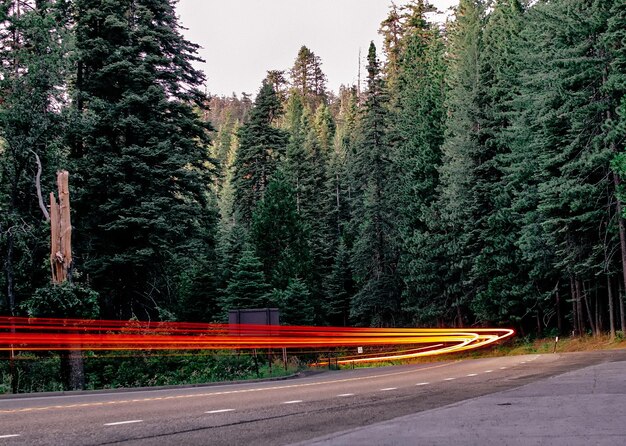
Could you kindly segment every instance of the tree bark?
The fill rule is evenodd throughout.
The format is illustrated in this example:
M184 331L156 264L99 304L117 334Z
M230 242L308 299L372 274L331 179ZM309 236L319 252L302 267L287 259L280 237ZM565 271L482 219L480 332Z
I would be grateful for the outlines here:
M587 313L590 326L592 332L594 336L597 336L596 326L593 319L593 314L590 307L589 301L587 297L587 291L584 287L584 283L582 286L583 295L582 293L582 298L584 301Z
M626 312L624 306L624 293L623 288L622 290L620 286L619 297L619 309L620 321L620 325L622 329L622 335L626 334Z
M618 219L618 223L621 252L621 258L623 278L622 284L626 287L626 230L623 216L622 215L622 207L620 199L616 195L616 208ZM620 293L620 304L622 333L626 328L626 319L624 313L624 300L623 293ZM616 191L618 190L621 183L619 176L614 171L613 174L614 183Z
M562 321L560 298L560 292L559 288L561 283L557 283L555 297L556 302L555 302L557 317L557 327L559 334L562 334Z
M574 278L570 276L570 292L572 303L572 315L573 335L579 335L580 333L578 324L577 301L577 295L574 282Z
M612 287L611 279L609 275L607 275L607 285L608 303L609 315L610 335L610 339L612 342L615 338L615 322L614 305Z
M58 197L58 204L53 193L50 194L51 240L51 255L52 283L60 284L70 279L70 270L72 263L71 236L70 204L69 195L69 175L67 171L59 171L57 175ZM69 390L79 390L84 388L85 384L83 356L79 345L75 345L73 350L61 352L61 372L64 379L64 387Z
M35 178L35 184L38 200L39 206L43 213L46 221L50 221L50 216L46 207L44 203L41 186L42 164L40 158L37 153L31 150L35 157L37 166L37 172Z
M576 278L575 280L576 294L576 303L578 320L579 336L583 336L585 328L584 321L583 309L582 304L582 295L581 288L580 279Z

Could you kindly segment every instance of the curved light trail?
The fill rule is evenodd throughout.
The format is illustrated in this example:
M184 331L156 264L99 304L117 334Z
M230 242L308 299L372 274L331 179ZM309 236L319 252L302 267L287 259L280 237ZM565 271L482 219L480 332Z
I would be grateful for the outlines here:
M358 363L387 360L398 360L451 353L483 347L514 335L513 329L486 329L362 328L220 324L94 320L37 318L0 317L0 351L103 350L214 350L292 348L308 349L313 348L352 348L360 346L371 350L382 347L394 350L387 353L373 352L356 356L345 356L336 360L337 364Z

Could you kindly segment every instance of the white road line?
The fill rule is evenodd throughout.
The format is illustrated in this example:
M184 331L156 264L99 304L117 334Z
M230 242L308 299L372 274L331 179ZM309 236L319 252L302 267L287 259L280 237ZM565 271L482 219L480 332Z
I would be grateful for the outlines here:
M127 421L115 422L109 423L105 423L104 426L112 426L137 423L143 422L143 420L129 420Z
M143 402L179 399L207 397L222 395L228 395L278 390L327 385L337 383L342 383L369 380L385 377L415 374L417 370L420 372L454 365L461 360L457 360L452 362L414 369L406 370L399 372L395 372L341 379L306 382L299 384L284 385L267 387L259 387L247 388L248 386L259 385L255 382L248 385L244 384L238 385L246 387L235 390L213 392L191 393L193 394L141 398L139 401ZM66 409L72 407L77 407L77 405L60 405L58 406L51 406L33 407L14 409L0 409L0 414L7 413L17 413L48 410L55 408L62 409ZM98 406L130 403L130 400L117 400L104 402L89 403L89 406ZM171 390L152 390L148 392L163 392ZM229 386L218 386L215 388L226 388ZM32 397L34 398L44 399L50 397ZM117 395L115 394L107 393L101 395ZM311 380L314 378L306 378L303 380ZM63 398L74 397L65 395ZM149 393L144 391L134 393Z
M300 403L303 401L301 400L291 400L293 401L288 401L282 403L284 404L293 404Z
M343 397L354 396L354 394L352 393L344 393L346 394L342 394L336 395L339 397Z
M396 387L389 387L391 388L387 388L379 389L382 391L388 391L395 390L398 388Z
M475 373L471 373L473 374L469 374L466 376L470 377L477 376L477 374Z
M500 370L504 370L508 368L506 367L500 367Z
M424 386L430 384L427 382L420 382L422 383L417 383L416 386Z
M7 435L0 435L0 439L9 438L19 437L21 435L19 434L9 434Z
M215 410L207 411L204 413L211 414L222 413L235 411L235 409L218 409L220 410Z
M454 380L456 379L452 377L450 378L445 378L444 381L449 381Z
M488 370L483 373L491 373L494 371L492 370Z

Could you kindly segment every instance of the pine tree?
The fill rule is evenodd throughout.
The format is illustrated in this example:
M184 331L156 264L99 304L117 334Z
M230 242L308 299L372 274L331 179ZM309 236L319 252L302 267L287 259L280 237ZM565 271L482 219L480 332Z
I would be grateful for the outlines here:
M399 290L396 273L397 259L392 223L390 218L388 181L390 166L390 156L387 143L387 111L385 107L385 95L384 82L381 76L380 63L377 58L375 45L371 42L368 54L368 91L360 126L361 135L352 167L353 175L356 185L352 222L354 237L351 262L358 290L351 303L351 318L362 324L384 325L393 324L399 313Z
M244 249L240 258L236 266L232 277L228 284L221 302L222 311L226 314L229 310L238 309L244 309L263 308L267 307L268 295L271 287L267 284L263 270L263 265L255 253L252 247L248 245Z
M317 56L306 46L302 46L299 51L297 57L291 70L290 69L291 88L299 93L311 110L315 110L319 104L326 100L326 76L323 72L321 66L321 59Z
M209 126L201 121L194 107L202 108L206 98L197 88L205 78L193 65L197 46L182 37L172 1L138 0L130 3L122 1L77 0L74 30L78 56L73 108L76 121L70 140L75 167L77 192L74 207L77 217L76 244L78 254L77 263L90 278L95 288L105 300L102 305L110 316L129 317L134 314L148 316L176 308L177 292L171 285L187 267L189 258L212 257L214 215L205 189L211 179L207 151Z
M271 293L272 305L278 305L280 312L281 323L289 325L313 325L315 317L315 311L312 302L312 298L306 283L299 278L289 279L289 281L285 291L275 290Z
M264 82L252 108L249 122L245 123L241 128L238 135L239 141L239 146L234 164L233 186L235 191L235 207L237 220L245 225L249 225L256 205L262 199L271 177L276 169L279 158L284 155L288 139L287 133L273 125L282 112L282 108L276 93L268 82Z
M0 126L0 250L3 267L0 274L1 294L5 296L0 302L0 313L14 315L19 312L18 306L25 298L30 297L37 287L44 286L49 280L49 272L42 262L48 255L48 230L42 210L47 213L44 201L37 198L45 196L54 183L54 171L62 165L65 118L59 109L65 105L64 90L71 62L70 53L67 8L63 1L4 1L0 7Z
M389 179L398 185L395 195L396 223L401 239L401 257L399 267L404 284L404 306L412 318L424 322L433 322L435 312L426 310L440 295L442 290L440 241L436 235L439 219L435 208L437 194L445 118L444 101L444 78L445 72L443 40L437 28L426 21L426 14L434 9L429 3L420 1L409 4L399 45L396 79L392 92L393 112L391 132L394 145L394 177Z
M476 224L480 211L476 194L476 170L480 161L481 149L478 137L480 113L480 92L479 59L481 50L482 26L485 14L485 3L481 0L461 0L456 11L456 19L449 32L449 65L447 77L448 91L446 104L448 116L446 123L445 141L442 146L443 162L440 171L441 188L438 208L441 221L440 242L445 250L446 265L442 268L445 286L440 296L439 308L446 309L446 319L454 319L457 325L465 324L468 318L467 309L474 297L475 292L470 281L470 276L477 237Z
M311 258L308 243L308 234L296 207L295 194L280 169L271 181L264 198L259 204L253 215L251 227L251 239L262 262L265 275L273 287L281 290L285 289L290 279L298 277L304 279L308 278L311 267Z
M606 284L606 278L595 280L607 271L607 252L615 251L617 241L614 226L609 224L613 219L614 211L611 196L612 182L609 174L610 148L601 142L605 139L603 125L610 103L603 94L605 72L609 62L599 39L607 27L610 2L593 2L577 0L572 2L556 1L549 4L538 4L529 11L530 22L523 32L526 39L521 94L525 101L516 129L517 146L513 154L519 161L510 168L520 173L532 166L530 183L516 201L528 206L519 242L524 258L545 268L530 270L536 288L547 298L556 284L563 283L572 303L572 327L580 334L588 326L596 331L599 325L590 291ZM538 308L545 311L545 304ZM549 264L543 261L548 256Z
M492 323L498 321L517 324L519 315L524 313L526 304L534 294L528 274L529 267L524 261L516 244L519 238L521 223L511 205L512 188L505 177L511 148L511 131L514 112L514 98L519 94L518 79L521 68L517 51L520 44L518 36L521 31L523 22L523 10L519 0L498 0L490 14L484 29L483 44L480 61L481 91L481 112L480 129L478 137L481 148L480 159L475 171L475 186L481 215L476 222L478 233L478 253L475 258L472 273L472 280L477 290L472 308L480 321Z
M608 29L604 36L604 41L608 57L612 60L606 81L605 88L614 105L614 110L607 111L607 143L614 155L612 166L614 172L613 177L617 195L616 200L617 224L620 242L621 265L617 268L621 270L623 283L626 283L626 225L625 221L626 211L624 206L625 198L623 181L626 177L626 157L624 147L626 136L626 77L626 6L623 2L615 1L609 14ZM626 306L624 302L624 295L619 295L620 303L619 307L621 332L626 332ZM615 325L613 316L611 313L611 329Z

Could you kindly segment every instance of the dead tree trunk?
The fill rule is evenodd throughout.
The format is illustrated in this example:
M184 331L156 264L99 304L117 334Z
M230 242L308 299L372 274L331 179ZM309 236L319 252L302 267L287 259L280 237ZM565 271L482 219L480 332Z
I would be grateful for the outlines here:
M59 285L69 280L72 263L70 206L69 193L69 175L67 171L59 171L57 175L58 197L58 204L53 193L50 194L51 251L50 261L51 265L52 283ZM84 389L84 367L81 346L77 345L74 349L61 353L61 365L66 387L71 390Z
M51 257L52 279L53 283L59 284L65 282L68 278L72 262L71 241L71 227L70 212L69 189L69 175L67 171L60 171L57 176L59 203L57 203L53 193L50 194L51 222Z

